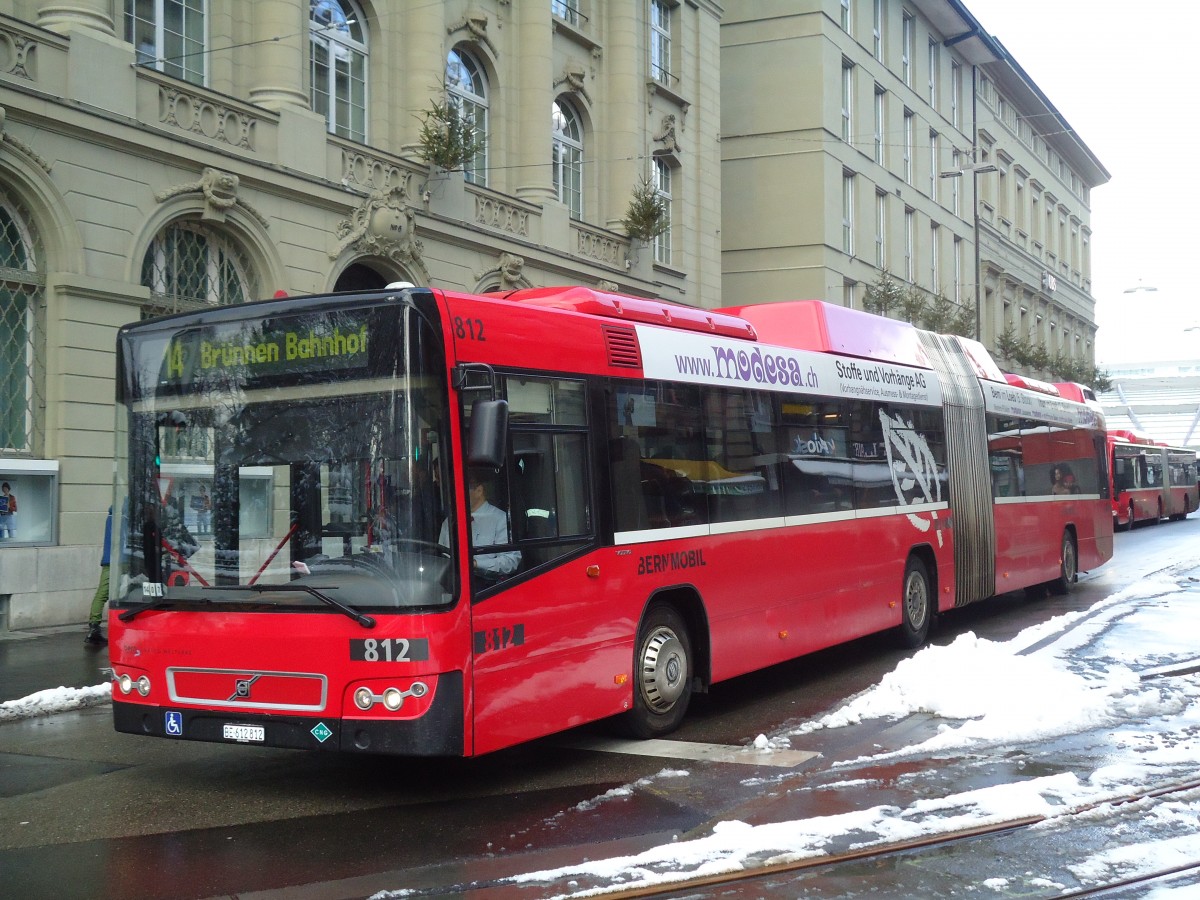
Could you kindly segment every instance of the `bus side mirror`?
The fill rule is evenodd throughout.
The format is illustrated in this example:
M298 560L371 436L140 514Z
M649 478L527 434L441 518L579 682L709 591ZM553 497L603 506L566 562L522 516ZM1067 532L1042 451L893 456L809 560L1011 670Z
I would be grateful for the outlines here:
M467 461L469 466L484 466L496 469L503 467L505 461L507 442L508 412L508 402L504 400L476 401L472 406L468 443Z

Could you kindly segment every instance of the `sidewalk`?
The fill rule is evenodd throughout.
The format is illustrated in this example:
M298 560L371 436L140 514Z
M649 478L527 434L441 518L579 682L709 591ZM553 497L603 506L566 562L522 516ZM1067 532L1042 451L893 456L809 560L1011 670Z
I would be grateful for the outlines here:
M83 641L87 629L83 624L0 633L0 702L19 699L43 690L58 687L87 687L105 683L108 679L108 648L85 645Z

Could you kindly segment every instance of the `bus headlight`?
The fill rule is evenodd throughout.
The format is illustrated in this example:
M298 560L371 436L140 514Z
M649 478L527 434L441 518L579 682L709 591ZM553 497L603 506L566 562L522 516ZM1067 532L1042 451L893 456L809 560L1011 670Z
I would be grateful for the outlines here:
M406 708L406 701L410 698L425 698L430 692L430 688L425 681L413 680L405 687L394 684L361 685L351 690L350 702L361 711L369 712L381 704L388 713L397 713ZM416 710L416 715L422 714L422 710ZM377 714L383 711L376 710Z
M145 697L149 695L151 688L150 680L147 675L142 674L136 681L138 693L143 697Z
M127 674L123 674L118 677L117 683L119 688L123 694L130 694L133 688L133 680L131 676Z

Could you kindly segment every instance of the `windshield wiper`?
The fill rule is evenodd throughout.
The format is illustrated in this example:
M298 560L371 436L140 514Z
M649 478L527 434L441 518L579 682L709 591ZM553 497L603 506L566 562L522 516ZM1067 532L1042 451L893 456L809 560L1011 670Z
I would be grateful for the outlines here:
M303 592L338 610L365 628L374 628L376 624L375 618L361 613L349 606L344 604L318 589L309 585L293 584L278 585L260 584L252 585L230 585L210 586L204 590L237 591L249 591L258 593L273 592ZM325 586L325 590L338 590L338 585Z
M131 620L141 613L168 605L175 602L176 598L168 597L164 595L155 598L147 602L125 610L119 614L118 619L121 621L126 622Z

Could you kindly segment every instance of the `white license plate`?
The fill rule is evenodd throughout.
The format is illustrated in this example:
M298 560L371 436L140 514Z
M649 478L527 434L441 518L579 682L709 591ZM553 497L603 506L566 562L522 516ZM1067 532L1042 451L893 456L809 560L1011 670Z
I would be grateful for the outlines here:
M265 738L265 728L261 726L227 724L223 725L223 739L241 742L263 742Z

